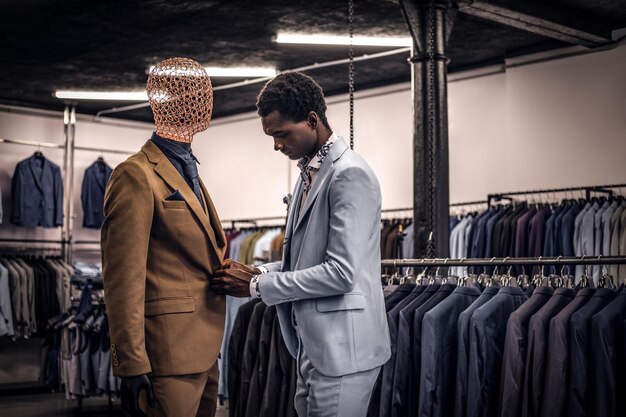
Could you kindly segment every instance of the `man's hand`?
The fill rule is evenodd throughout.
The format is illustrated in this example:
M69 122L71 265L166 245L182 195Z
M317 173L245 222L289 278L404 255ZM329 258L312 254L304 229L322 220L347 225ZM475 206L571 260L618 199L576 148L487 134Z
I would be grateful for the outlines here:
M155 407L155 401L151 382L148 375L138 375L140 376L128 377L122 377L120 390L121 392L121 408L125 411L132 417L146 417L146 414L139 408L139 396L141 391L145 390L149 406L153 408Z
M253 276L261 274L260 269L249 267L231 259L224 260L221 269L215 272L211 280L211 288L215 293L229 295L235 297L246 297L250 296L250 281Z

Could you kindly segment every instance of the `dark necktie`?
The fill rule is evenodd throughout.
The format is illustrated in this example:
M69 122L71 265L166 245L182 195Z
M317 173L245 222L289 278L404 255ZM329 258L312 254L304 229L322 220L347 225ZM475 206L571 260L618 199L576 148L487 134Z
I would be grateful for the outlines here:
M204 208L204 205L202 200L200 184L199 182L197 165L195 160L191 159L191 162L186 163L183 167L185 177L191 181L193 191L199 201L201 206Z

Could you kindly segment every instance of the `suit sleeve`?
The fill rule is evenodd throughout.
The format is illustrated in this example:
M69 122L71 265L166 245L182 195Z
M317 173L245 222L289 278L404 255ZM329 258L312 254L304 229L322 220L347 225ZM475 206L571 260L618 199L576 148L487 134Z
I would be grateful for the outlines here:
M109 321L111 342L118 356L119 366L114 367L116 376L134 376L152 372L145 346L144 314L145 304L145 292L148 246L153 216L154 201L146 174L141 167L130 162L124 162L115 170L108 185L105 197L105 219L102 227L101 236L105 298Z
M89 208L89 197L90 192L89 187L89 170L86 170L84 176L81 189L81 203L83 211L83 227L88 227L92 225L91 218L90 219L91 214Z
M63 226L63 191L64 193L63 184L63 180L61 174L60 169L57 168L55 172L54 186L55 200L55 226Z
M282 261L279 261L275 262L269 263L262 265L262 266L266 268L268 271L269 272L280 272L282 269Z
M23 182L22 173L20 168L18 164L15 170L13 177L12 176L11 191L12 206L11 221L12 223L19 226L23 225L24 206L24 196L22 188Z
M263 275L259 281L261 297L266 304L271 305L302 299L325 297L347 293L353 290L355 285L355 273L358 263L372 254L368 253L368 244L373 223L378 216L380 208L380 191L377 183L361 167L350 167L340 172L331 181L329 193L330 214L328 238L325 261L318 265L298 271L272 272Z

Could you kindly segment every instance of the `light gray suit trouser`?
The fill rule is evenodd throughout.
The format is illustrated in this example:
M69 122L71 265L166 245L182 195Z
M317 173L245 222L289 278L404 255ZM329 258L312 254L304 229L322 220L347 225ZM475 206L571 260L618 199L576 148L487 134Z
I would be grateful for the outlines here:
M381 368L380 366L370 370L337 377L331 377L323 375L313 366L303 347L298 335L297 384L295 398L295 408L299 417L366 417L372 392Z

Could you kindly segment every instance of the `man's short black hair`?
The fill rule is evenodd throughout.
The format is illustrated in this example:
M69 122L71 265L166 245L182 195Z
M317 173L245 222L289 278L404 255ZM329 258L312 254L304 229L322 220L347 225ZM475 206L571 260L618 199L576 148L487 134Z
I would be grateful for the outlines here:
M326 116L326 105L322 88L310 77L300 72L287 72L277 76L266 84L259 94L256 105L258 110L258 114L262 117L266 116L274 111L278 111L283 116L295 122L300 122L307 119L309 112L313 111L319 116L325 127L330 128Z

